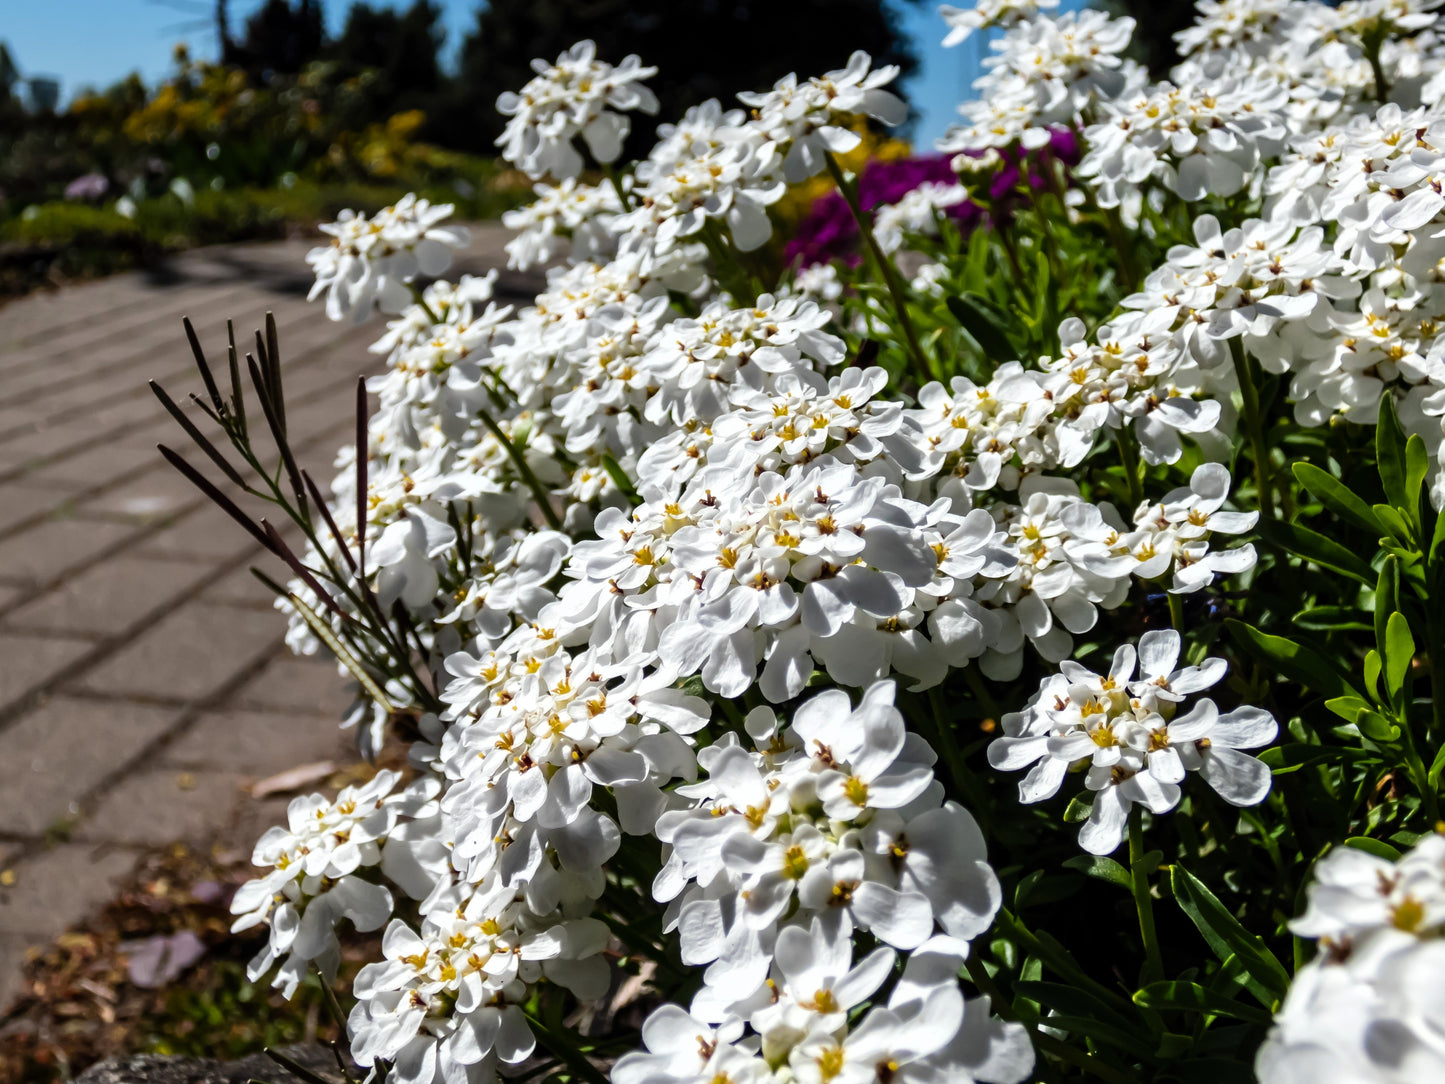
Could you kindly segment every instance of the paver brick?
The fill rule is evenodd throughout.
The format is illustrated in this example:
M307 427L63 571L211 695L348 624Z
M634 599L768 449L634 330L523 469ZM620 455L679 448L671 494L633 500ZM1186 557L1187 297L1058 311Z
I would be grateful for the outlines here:
M181 701L197 699L213 693L276 648L282 633L274 616L246 610L205 607L193 603L172 612L117 653L80 677L76 684L93 694Z
M76 661L94 649L95 645L91 641L75 638L39 637L0 632L0 685L0 706L11 704L63 677ZM5 750L0 762L8 762L9 755L6 728L11 720L0 714L0 750Z
M279 656L239 691L234 701L238 708L318 715L337 724L353 698L346 690L345 682L330 659L306 659L286 654ZM279 624L283 619L279 613L272 613L271 620Z
M83 635L104 636L120 633L148 614L189 591L209 574L205 566L140 558L124 555L107 559L6 614L0 624L16 630L51 630Z
M0 534L7 533L22 523L44 515L66 500L66 493L43 486L30 485L19 482L0 484Z
M136 853L133 849L73 842L60 844L22 860L14 866L15 880L11 886L0 886L0 935L15 934L25 936L31 944L47 940L81 919L111 897L116 883L135 867Z
M171 558L214 559L219 563L239 559L250 551L260 552L259 543L225 512L206 501L172 524L150 536L136 550L147 556Z
M137 535L138 529L124 524L72 519L47 520L0 540L0 580L34 588L42 587L59 579L65 572L90 561L109 551L116 551Z
M21 967L30 948L31 938L24 935L8 934L0 934L0 1015L1 1017L21 993L23 985Z
M121 439L111 441L41 465L21 476L22 480L31 485L42 484L84 490L106 486L162 461L153 440L128 435Z
M331 759L340 762L355 758L355 747L334 721L317 716L241 710L229 710L203 714L186 728L184 733L164 749L162 763L182 768L220 768L254 777L264 777L301 764ZM339 689L340 678L333 675Z
M129 522L152 523L175 517L207 499L191 482L162 461L157 467L84 501L83 510L87 516L112 516Z
M1 738L8 768L0 795L0 822L12 833L37 837L80 814L78 801L130 759L161 736L176 722L177 712L118 701L94 701L60 696L48 700L6 729Z
M276 570L264 566L277 564L273 558L258 553L256 561L246 563L216 580L199 595L201 603L234 606L272 613L279 622L285 618L273 609L273 594L251 574L250 568L254 565L271 574Z
M203 839L224 826L231 817L244 779L240 773L219 771L192 771L174 768L156 768L131 774L109 791L81 822L74 836L79 840L155 846L178 840Z

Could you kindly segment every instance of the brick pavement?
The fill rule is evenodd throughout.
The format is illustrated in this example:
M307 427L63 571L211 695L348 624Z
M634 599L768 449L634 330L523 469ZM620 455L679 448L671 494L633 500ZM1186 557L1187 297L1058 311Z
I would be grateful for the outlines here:
M225 320L234 319L240 341L273 310L280 332L291 433L317 477L327 477L333 451L350 433L353 381L378 363L365 349L380 325L354 330L329 324L317 305L307 306L306 241L201 249L158 268L24 299L0 310L0 1012L13 996L26 949L46 942L106 900L143 848L179 839L202 842L229 823L268 824L284 807L284 799L251 802L249 783L295 764L355 757L336 725L347 698L333 665L291 656L282 643L284 624L246 568L272 563L250 539L159 459L156 442L186 451L190 443L145 387L155 377L179 400L200 387L179 321L189 314L210 357L224 358ZM475 273L503 263L501 229L480 226L461 268ZM527 290L532 284L507 280L498 289ZM201 453L186 452L196 466L209 467Z

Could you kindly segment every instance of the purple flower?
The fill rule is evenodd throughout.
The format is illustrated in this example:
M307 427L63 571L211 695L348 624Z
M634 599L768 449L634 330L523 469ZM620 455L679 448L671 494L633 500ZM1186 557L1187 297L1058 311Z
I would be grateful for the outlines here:
M102 198L110 188L108 179L99 173L92 172L81 176L70 182L64 190L64 198L68 200L90 200Z
M1008 216L1022 184L1032 191L1043 187L1046 182L1038 167L1051 168L1054 160L1071 167L1081 158L1077 137L1070 129L1054 128L1047 146L1029 154L1016 148L1002 150L1003 165L988 179L988 210L970 199L943 209L966 233L993 216ZM786 262L804 267L839 259L855 265L859 260L858 229L842 196L835 191L817 199L785 250ZM950 183L956 179L948 156L937 155L885 161L867 163L858 181L859 205L865 213L882 204L893 203L926 182ZM983 157L984 151L968 151L972 157Z

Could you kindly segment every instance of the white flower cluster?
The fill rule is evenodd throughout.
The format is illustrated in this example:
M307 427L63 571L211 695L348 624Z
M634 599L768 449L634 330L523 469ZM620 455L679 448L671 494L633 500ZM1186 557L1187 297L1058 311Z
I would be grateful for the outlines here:
M855 53L845 69L743 97L749 113L706 102L669 126L636 168L598 188L579 182L579 135L599 162L616 158L630 109L650 107L636 57L613 69L583 42L505 103L508 157L559 182L511 217L513 267L558 262L530 306L495 305L491 278L430 283L396 314L373 350L386 358L366 446L341 452L333 513L341 543L306 561L363 567L377 608L407 625L400 652L424 663L421 676L374 673L377 702L352 713L371 751L394 712L415 718L411 786L340 829L319 798L257 857L275 870L246 890L245 923L271 925L257 973L281 959L283 986L329 958L338 920L386 930L383 956L358 976L350 1039L361 1064L387 1063L399 1084L488 1080L534 1053L528 1011L553 984L589 1001L605 992L616 894L655 910L705 985L689 1007L662 1007L615 1071L618 1081L1023 1080L1032 1069L1029 1042L960 990L959 967L1001 902L977 825L933 775L934 751L906 726L895 702L974 664L987 679L1017 678L1030 656L1067 669L1044 688L1072 698L1098 685L1118 739L1107 750L1038 699L1004 726L1061 777L1085 736L1096 760L1095 845L1115 839L1131 801L1168 809L1186 770L1197 769L1232 801L1253 793L1259 764L1233 750L1267 742L1264 721L1199 705L1178 719L1174 706L1195 679L1148 637L1145 689L1117 661L1118 698L1069 659L1076 641L1147 581L1182 595L1254 566L1254 549L1221 545L1255 521L1226 509L1231 487L1218 430L1232 421L1200 323L1183 302L1129 310L1092 333L1077 319L1061 325L1059 357L1000 364L982 384L957 376L902 399L884 368L849 365L831 301L839 281L822 273L774 292L723 293L721 257L765 243L783 189L857 144L860 119L902 120L903 104L885 88L897 73ZM971 146L1027 145L1144 80L1122 51L1130 25L1093 12L1046 20L1030 5L1000 5L977 24L1008 26L987 80L1019 124ZM1075 475L1097 446L1115 438L1154 465L1179 463L1190 438L1203 456L1186 486L1141 499L1128 519ZM1172 142L1138 184L1194 173L1188 157L1221 153L1250 173L1278 138L1228 103L1199 123L1202 148ZM942 184L876 213L884 244L899 251L968 192ZM1309 290L1302 279L1267 290L1210 286L1212 306L1261 328ZM344 276L399 298L439 266L358 248ZM363 657L342 593L323 601L299 580L291 588ZM322 264L339 313L364 316L372 303ZM607 863L655 864L625 889ZM312 627L293 612L292 645L315 648ZM1242 157L1204 129L1252 143ZM386 775L364 801L381 800L399 781Z
M1030 150L1048 144L1051 126L1081 126L1081 120L1099 99L1118 99L1142 87L1147 75L1139 64L1122 56L1135 26L1132 18L1113 19L1099 10L1070 11L1058 17L1021 18L1011 12L1021 5L1003 5L1010 18L989 17L1008 29L989 45L992 53L984 62L987 72L973 83L979 97L958 107L964 121L950 129L938 142L938 149L949 153L1020 145Z
M1171 313L1170 334L1217 387L1228 388L1235 378L1227 370L1213 371L1235 344L1270 372L1288 373L1297 421L1316 426L1336 419L1373 423L1383 396L1391 396L1408 431L1420 433L1432 454L1439 454L1445 415L1445 270L1445 197L1439 193L1445 173L1445 117L1423 108L1407 112L1388 104L1298 140L1264 176L1265 215L1224 231L1212 215L1201 216L1195 223L1196 246L1177 246L1126 306L1142 313Z
M450 204L434 205L409 193L395 205L384 209L371 218L345 210L336 223L324 224L319 228L334 238L331 244L315 248L306 257L316 277L308 299L326 294L326 313L331 320L366 321L375 303L385 312L398 313L413 300L406 284L417 275L436 276L450 267L452 249L464 247L469 241L465 228L439 225L455 209Z
M1282 113L1289 91L1283 83L1248 74L1217 76L1202 84L1175 86L1167 82L1145 88L1131 96L1102 101L1099 107L1103 120L1084 129L1088 152L1076 173L1097 187L1097 199L1103 207L1114 207L1153 177L1182 199L1193 202L1210 195L1228 197L1242 190L1251 179L1258 181L1257 165L1282 150L1287 130Z
M955 980L970 939L988 929L1001 897L978 827L962 807L944 800L930 769L933 752L905 731L889 681L868 687L856 709L841 690L825 691L801 703L785 728L770 707L756 708L743 722L751 750L731 732L698 756L708 778L678 791L696 804L661 816L656 831L670 851L653 887L680 935L683 962L707 968L689 1014L672 1005L656 1011L642 1031L648 1050L622 1059L613 1076L621 1084L631 1081L869 1079L884 1066L899 1079L1020 1080L1033 1064L1021 1027L988 1020L986 1001L965 1003ZM872 998L891 974L897 949L912 954L887 1000L850 1025L849 1012ZM850 940L854 930L866 931L885 946L854 962Z
M955 980L967 946L942 935L928 940L912 953L886 1000L879 999L859 1018L850 1022L851 1012L874 998L894 963L895 952L883 946L853 966L847 940L828 933L816 919L810 928L791 926L781 932L771 976L756 995L730 1006L720 1020L712 1013L667 1005L652 1014L642 1028L645 1050L625 1055L612 1070L614 1084L689 1084L696 1081L771 1084L890 1081L909 1082L1003 1082L1024 1080L1032 1069L1033 1057L1024 1028L989 1017L987 998L964 999Z
M1347 1081L1357 1084L1395 1084L1440 1078L1445 1072L1445 1032L1440 1017L1440 981L1445 965L1445 838L1437 834L1425 837L1395 862L1347 845L1333 851L1318 864L1304 915L1289 925L1295 936L1319 940L1319 954L1298 972L1255 1066L1261 1084L1296 1084Z
M1180 51L1187 59L1174 72L1181 82L1198 81L1199 76L1249 72L1289 87L1288 113L1297 124L1316 125L1383 97L1369 55L1373 50L1392 99L1408 106L1439 101L1442 88L1438 38L1433 30L1437 0L1345 0L1336 6L1299 0L1199 0L1197 23L1176 35Z
M340 958L334 927L345 918L361 931L377 930L391 914L393 902L390 891L366 879L361 871L383 864L382 844L414 794L391 794L400 778L397 773L383 771L363 786L343 788L332 802L317 795L295 798L288 807L288 828L272 827L259 839L253 854L253 865L271 868L269 873L244 885L234 897L230 909L238 916L231 930L238 932L264 924L269 927L268 943L248 965L248 978L254 982L282 960L272 984L282 987L287 997L292 996L310 965L333 977Z
M1196 771L1229 803L1243 807L1263 801L1272 781L1268 767L1240 750L1268 745L1278 731L1276 721L1264 710L1246 706L1221 715L1212 700L1203 699L1181 714L1185 699L1216 684L1225 674L1224 660L1211 658L1196 666L1178 667L1181 642L1177 631L1146 632L1136 647L1125 643L1116 650L1108 674L1100 675L1071 660L1061 663L1061 672L1046 679L1022 711L1002 717L1003 734L989 745L989 763L1004 771L1033 766L1018 788L1022 802L1037 802L1054 796L1073 766L1086 764L1085 787L1095 793L1091 810L1079 834L1080 845L1094 854L1109 854L1121 844L1131 808L1138 804L1158 816L1176 807L1187 771Z
M496 142L505 158L536 179L550 174L559 181L577 177L585 163L574 142L579 135L596 161L607 165L618 158L631 127L625 111L658 112L657 96L641 82L655 74L658 69L644 66L635 54L615 66L597 59L595 43L582 40L563 53L554 65L542 60L532 61L537 75L518 92L504 92L497 100L497 110L510 119Z
M1176 458L1179 432L1208 442L1214 429L1232 430L1238 368L1224 363L1241 351L1271 373L1286 374L1299 423L1374 422L1383 397L1390 396L1407 431L1419 434L1438 457L1445 423L1445 171L1445 50L1434 2L1353 0L1334 6L1300 0L1203 0L1198 23L1178 36L1186 57L1167 82L1152 83L1118 54L1131 28L1098 12L1056 18L1009 5L975 12L962 25L1003 25L976 101L961 107L969 122L939 140L940 150L1043 145L1050 125L1067 124L1081 131L1086 155L1076 172L1092 199L1146 233L1156 231L1167 194L1186 201L1247 197L1263 201L1259 215L1226 227L1212 211L1193 221L1195 244L1175 246L1090 347L1082 325L1060 333L1066 358L1080 358L1120 390L1100 389L1106 402L1142 375L1153 387L1133 399L1146 461ZM1431 486L1437 504L1445 497L1438 465ZM1156 410L1158 385L1179 393ZM1088 371L1071 377L1097 388Z
M787 182L798 182L823 171L825 153L847 153L858 146L862 138L847 125L851 117L869 117L894 127L907 118L907 104L884 88L896 79L899 69L892 65L872 70L869 54L855 50L845 68L800 83L795 74L782 77L769 92L741 93L738 98L756 113L756 123L771 147L783 154L782 170Z

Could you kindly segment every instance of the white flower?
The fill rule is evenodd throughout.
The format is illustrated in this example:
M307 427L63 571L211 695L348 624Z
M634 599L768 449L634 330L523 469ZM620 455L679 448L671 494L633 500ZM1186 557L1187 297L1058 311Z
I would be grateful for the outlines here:
M1153 176L1184 200L1193 202L1208 195L1230 196L1263 177L1255 170L1283 147L1287 130L1282 111L1288 98L1288 85L1282 81L1225 76L1210 79L1206 84L1180 87L1164 82L1133 97L1102 102L1105 119L1084 131L1089 150L1076 172L1097 186L1100 205L1113 208Z
M772 228L766 209L782 197L786 186L778 176L774 158L765 151L764 138L755 125L744 125L739 112L722 113L714 100L689 111L688 117L660 142L636 171L637 207L616 222L618 232L642 231L655 237L659 252L668 252L681 239L697 234L711 218L724 222L740 251L753 251L770 239Z
M531 63L537 74L518 93L504 92L498 99L496 108L510 119L496 142L505 158L536 179L550 174L559 181L577 177L584 162L573 141L580 134L593 158L606 165L618 157L631 125L624 111L657 112L657 96L640 82L656 74L656 68L644 67L636 55L627 56L617 67L596 59L596 43L584 39L561 54L554 66L537 59Z
M965 42L975 31L987 30L997 26L1007 27L1035 16L1039 11L1055 9L1059 0L982 0L971 8L959 8L944 4L937 9L950 30L941 43L946 49Z
M331 976L339 962L339 947L334 930L343 918L362 931L378 929L392 913L392 898L387 889L355 876L362 869L382 862L382 845L395 823L403 795L388 797L401 776L396 771L382 771L363 786L343 788L332 802L317 794L294 798L288 807L288 828L271 827L256 844L252 864L271 868L269 873L240 887L232 901L233 933L264 924L269 927L269 940L247 967L251 982L261 977L279 958L284 961L273 981L289 999L311 964Z
M537 184L534 190L539 198L528 206L504 212L501 220L508 229L519 231L519 235L507 243L508 267L522 270L551 261L563 253L588 259L611 254L615 244L611 223L612 217L624 210L616 191L610 184L590 185L579 183L575 177L567 177L558 185Z
M758 129L783 153L782 174L791 183L797 183L824 170L824 155L846 153L859 145L861 137L847 125L851 117L868 116L889 125L900 125L907 117L907 107L901 99L883 88L897 78L898 67L891 65L871 70L872 58L861 50L851 54L847 66L800 84L795 74L784 75L770 91L738 94L739 100L756 110Z
M1438 1078L1445 1069L1445 1031L1440 1011L1440 977L1445 967L1445 942L1440 939L1445 906L1445 838L1430 834L1395 862L1346 846L1334 850L1318 864L1305 915L1290 925L1297 936L1320 939L1318 956L1299 970L1255 1063L1261 1084L1302 1084L1319 1081L1382 1084Z
M349 318L359 324L370 316L374 301L384 312L399 313L412 300L407 284L419 274L430 276L442 274L451 263L452 249L464 247L470 238L465 228L438 224L453 212L453 205L434 205L409 194L393 206L384 209L371 219L349 210L343 211L336 222L321 225L320 229L334 238L330 245L312 249L306 257L316 276L307 300L326 294L326 316L337 321Z
M1018 789L1023 802L1037 802L1053 796L1074 764L1088 763L1085 786L1095 794L1091 812L1079 835L1081 846L1095 854L1108 854L1120 846L1131 806L1139 804L1160 815L1177 805L1187 771L1198 771L1225 800L1241 806L1262 802L1270 787L1270 771L1256 759L1238 751L1268 744L1278 731L1274 719L1261 709L1246 706L1221 716L1212 700L1200 700L1185 714L1175 714L1186 696L1215 684L1224 675L1222 660L1210 659L1198 667L1174 668L1181 648L1178 633L1168 630L1146 633L1136 649L1127 643L1116 650L1109 673L1101 676L1072 661L1061 664L1061 672L1044 680L1023 711L1002 717L1004 734L989 745L990 764L1006 771L1033 765ZM1136 663L1143 661L1143 672L1135 677Z

